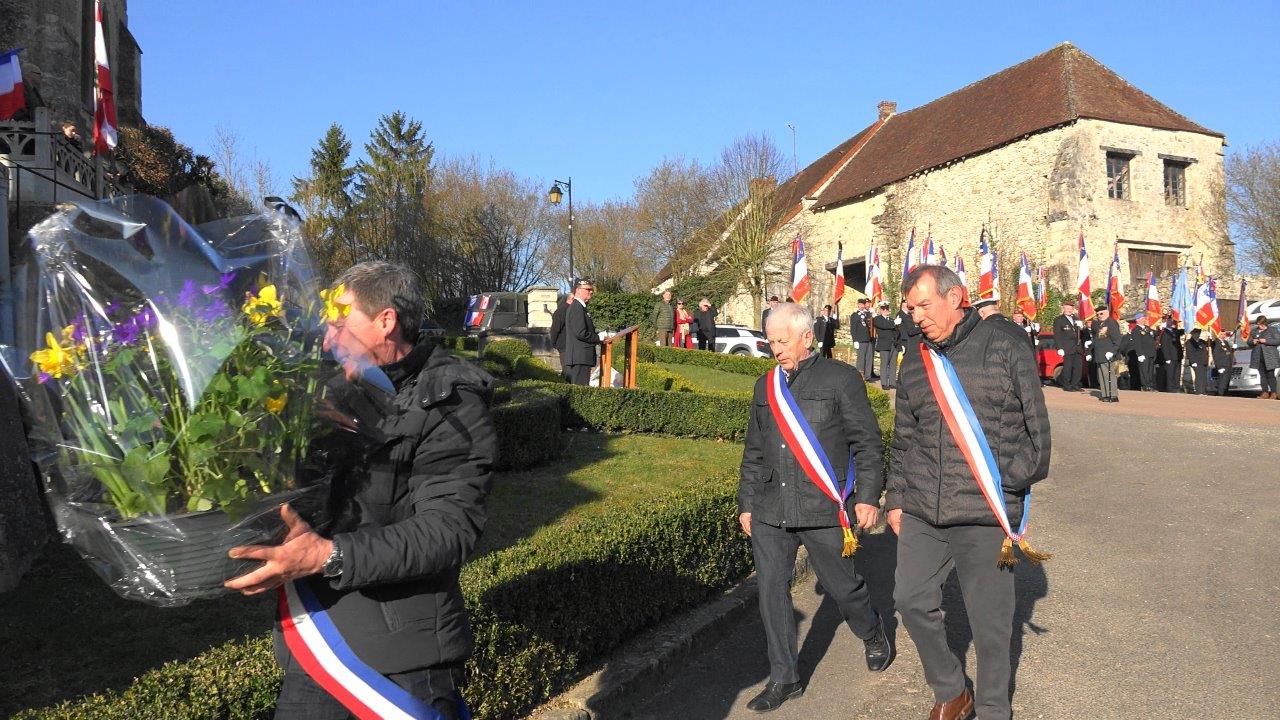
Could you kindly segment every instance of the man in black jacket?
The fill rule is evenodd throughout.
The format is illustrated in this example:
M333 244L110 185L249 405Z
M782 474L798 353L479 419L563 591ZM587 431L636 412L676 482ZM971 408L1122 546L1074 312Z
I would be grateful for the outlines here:
M1201 329L1197 328L1191 331L1185 345L1185 360L1192 373L1192 394L1208 394L1208 384L1210 349L1210 341L1203 338Z
M708 298L704 297L699 301L699 305L693 316L696 327L697 349L715 351L715 340L717 331L716 324L717 310L713 307Z
M1164 392L1182 393L1182 370L1183 352L1182 339L1185 332L1178 327L1178 321L1167 315L1164 323L1157 335L1157 365L1163 368Z
M888 301L883 301L879 304L878 313L873 320L873 326L876 332L874 346L880 361L880 381L883 390L892 389L895 385L897 365L897 349L899 345L899 326L890 315L890 309Z
M813 317L807 309L790 302L772 311L766 330L772 350L785 379L785 384L816 439L816 452L825 454L835 473L834 484L846 483L846 470L854 470L855 486L846 501L838 504L822 492L794 455L801 450L786 440L771 408L768 386L776 379L772 370L756 382L742 462L738 502L742 529L750 536L759 584L759 606L765 628L771 678L762 692L748 703L749 710L769 711L803 692L797 668L796 624L789 586L799 545L804 544L817 577L855 635L864 640L867 665L873 672L885 669L891 661L891 650L880 619L870 605L867 585L857 572L852 557L842 556L846 540L842 526L842 510L847 513L853 532L876 525L883 477L883 452L876 418L870 406L864 381L850 366L811 353Z
M1140 311L1134 316L1135 328L1130 334L1131 348L1132 367L1136 369L1142 392L1155 392L1154 372L1156 357L1156 349L1155 334L1148 324L1148 319L1144 311ZM1131 380L1134 374L1131 370Z
M856 355L856 367L866 380L874 378L874 364L875 350L872 344L872 315L869 298L858 298L856 313L849 317L849 323L850 333Z
M1053 332L1058 354L1062 359L1059 383L1063 391L1074 392L1081 390L1082 375L1083 371L1082 358L1081 322L1076 318L1076 303L1068 298L1062 302L1062 314L1056 317L1053 323Z
M1213 394L1224 396L1229 392L1234 359L1235 347L1228 335L1218 335L1212 343L1212 358L1216 376Z
M949 647L942 608L942 585L953 568L957 572L978 657L977 716L983 720L1010 719L1010 648L1015 601L1013 569L1002 566L1005 535L948 425L926 369L923 355L931 349L951 365L979 425L972 430L985 436L996 462L996 480L1010 524L1016 530L1023 513L1023 500L1032 484L1047 476L1050 458L1050 426L1036 364L1017 332L992 321L980 321L976 311L963 307L964 289L955 273L941 266L921 266L906 277L902 290L927 341L907 349L899 378L886 503L888 525L899 535L894 602L916 647L936 701L930 718L953 720L970 717L976 701L967 689L962 664Z
M1093 361L1098 368L1099 384L1102 402L1114 403L1119 401L1116 377L1116 368L1121 352L1122 337L1118 323L1111 317L1109 308L1101 304L1096 310L1096 316L1090 325L1092 341L1090 349Z
M561 357L565 377L573 384L585 386L589 385L591 372L597 362L597 350L600 340L592 318L587 309L587 305L594 293L593 283L586 279L579 279L575 284L573 299L566 310L565 325L563 342L564 350Z
M350 313L330 325L324 344L348 369L363 364L377 365L396 389L384 415L365 430L381 439L335 473L329 500L333 521L318 533L286 505L282 513L289 530L285 543L275 547L244 547L231 550L233 557L264 560L264 567L228 582L227 586L250 596L292 582L304 584L359 661L451 720L459 717L459 689L473 642L459 583L460 568L478 541L486 521L485 500L491 485L491 468L497 453L496 435L488 408L492 379L481 370L454 357L429 340L416 344L423 304L415 274L406 268L383 261L356 265L337 279L347 290L336 301ZM275 633L276 658L285 670L275 716L278 720L347 718L355 712L321 686L284 642L279 623Z
M836 331L838 327L838 320L832 316L832 305L824 305L821 315L814 322L814 336L821 356L825 358L832 358L833 350L835 343Z

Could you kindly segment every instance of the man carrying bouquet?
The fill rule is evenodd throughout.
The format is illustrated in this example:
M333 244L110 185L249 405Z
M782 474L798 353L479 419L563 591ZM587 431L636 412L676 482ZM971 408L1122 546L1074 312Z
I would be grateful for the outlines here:
M424 303L413 271L388 262L367 262L343 272L332 294L325 345L351 374L360 366L378 366L395 387L393 406L373 429L377 441L333 480L330 500L333 522L320 535L286 505L282 510L289 531L282 546L232 549L232 557L264 560L264 567L228 582L227 587L252 595L274 589L280 592L280 618L274 633L277 660L285 671L274 717L322 720L401 712L409 716L454 719L463 716L460 689L472 639L459 584L459 570L475 546L486 521L484 502L491 485L491 468L496 455L496 435L488 408L492 378L431 343L417 341Z

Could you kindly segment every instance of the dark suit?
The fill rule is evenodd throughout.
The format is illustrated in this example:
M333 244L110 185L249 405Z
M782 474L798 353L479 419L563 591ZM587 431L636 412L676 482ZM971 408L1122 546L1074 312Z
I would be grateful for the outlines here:
M838 320L834 317L826 317L820 316L815 320L814 327L815 340L822 356L826 358L832 357L832 352L835 342L836 331L839 325Z
M1164 326L1157 332L1157 365L1163 368L1164 392L1181 392L1182 358L1182 344L1181 339L1184 332L1180 329Z
M1083 368L1081 354L1081 346L1080 329L1076 324L1076 317L1063 314L1054 319L1053 330L1056 346L1062 354L1062 367L1059 379L1060 386L1065 390L1073 391L1081 388Z
M1136 368L1142 391L1151 391L1155 389L1154 371L1156 359L1156 336L1150 327L1138 325L1130 334L1133 368ZM1131 382L1133 374L1131 371Z
M593 320L581 300L576 299L567 307L563 342L564 346L561 358L565 376L571 383L579 385L589 385L591 371L597 363L597 352L596 347L600 342Z
M1213 393L1222 396L1227 394L1229 390L1232 371L1234 364L1234 347L1229 339L1221 337L1212 344L1212 354L1213 364L1218 374L1217 375Z
M716 325L717 310L713 306L704 311L700 308L694 312L694 320L696 327L697 348L701 350L715 351Z
M875 351L872 345L872 314L870 310L860 310L850 316L849 321L850 334L853 342L857 344L856 366L865 379L870 379L874 373L874 361Z
M1098 368L1099 384L1103 398L1118 398L1116 375L1116 364L1120 358L1122 338L1118 323L1109 316L1104 320L1094 320L1090 325L1090 330L1093 340L1091 348L1094 362Z
M1210 354L1209 350L1211 343L1198 332L1193 332L1192 336L1186 341L1185 350L1186 362L1192 371L1193 381L1193 394L1206 394L1208 390L1209 362Z
M873 319L873 326L876 332L874 347L879 356L880 362L880 381L883 389L890 389L894 387L895 383L897 364L897 349L899 342L898 326L892 318L877 314Z

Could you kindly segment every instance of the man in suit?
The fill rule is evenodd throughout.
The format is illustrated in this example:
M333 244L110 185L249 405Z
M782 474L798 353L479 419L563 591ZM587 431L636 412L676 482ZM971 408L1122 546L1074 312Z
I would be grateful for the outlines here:
M897 365L897 349L899 345L898 330L899 326L890 315L890 307L888 301L883 301L879 304L878 313L873 319L873 326L876 332L874 346L880 361L880 381L883 390L892 389L895 385Z
M1101 304L1096 310L1096 316L1090 325L1092 358L1098 369L1101 402L1114 403L1119 402L1116 375L1116 368L1121 352L1122 337L1118 323L1110 315L1110 308Z
M875 352L872 342L872 314L870 308L870 300L864 297L858 299L856 313L849 318L850 326L850 333L856 355L856 367L866 380L874 378L874 360Z
M562 360L565 376L573 384L585 386L590 384L590 375L597 362L597 350L600 340L592 319L587 309L587 304L594 293L593 283L586 279L579 279L575 284L573 299L566 310Z
M1130 334L1132 367L1136 372L1142 392L1155 392L1156 335L1149 326L1149 322L1145 312L1141 311L1134 316L1135 328ZM1135 373L1131 372L1131 379Z
M1163 368L1164 392L1177 393L1182 392L1182 365L1183 355L1182 338L1184 334L1183 330L1178 327L1178 321L1173 319L1171 315L1165 315L1164 322L1157 336L1157 365Z
M1210 349L1211 342L1203 337L1202 329L1197 328L1192 330L1185 344L1185 359L1191 370L1193 379L1192 394L1207 394L1208 388Z
M822 357L831 358L838 326L838 320L832 316L832 306L828 304L823 307L822 314L814 322L814 335Z
M762 311L760 328L763 333L767 325L767 321L770 314L773 310L777 308L780 303L779 297L776 295L772 295L768 301L768 306Z
M472 638L459 582L460 568L475 547L487 521L485 503L497 454L497 436L488 408L493 379L474 365L456 358L437 343L418 337L424 303L415 273L402 266L380 261L353 266L336 280L347 291L335 300L350 313L329 325L324 344L337 358L377 366L396 389L386 414L370 424L369 430L387 440L355 451L349 460L322 459L335 472L328 503L332 520L314 529L286 504L281 514L289 530L284 543L272 547L250 546L231 549L232 558L262 560L262 567L225 583L228 588L253 595L284 586L288 619L310 616L312 603L294 600L308 596L328 617L357 660L449 720L465 717L459 698L465 663L472 653ZM304 642L281 619L274 631L275 658L284 671L274 716L278 720L336 720L354 717L353 699L332 689L293 653Z
M750 538L759 586L759 607L764 626L771 675L765 688L746 707L759 713L772 710L804 692L797 666L796 624L790 586L798 546L804 545L820 583L855 635L863 641L868 669L883 671L893 659L880 616L870 607L868 587L856 570L847 533L876 526L883 478L883 451L876 417L872 411L863 378L846 364L811 353L814 320L809 310L791 302L771 312L766 332L783 378L770 371L757 380L741 466L738 498L740 526ZM812 430L813 452L826 457L836 476L829 479L842 488L848 481L849 463L855 464L856 484L846 499L834 502L816 485L821 479L809 475L795 453L805 452L786 440L771 403L787 401L769 389L774 381L783 387L775 392L789 394ZM796 429L788 423L787 430L794 438Z
M1212 344L1212 355L1213 365L1217 374L1213 390L1213 394L1224 396L1229 392L1234 359L1235 346L1229 336L1219 335L1214 340Z
M1082 375L1081 340L1082 323L1076 318L1076 303L1068 298L1062 302L1062 313L1053 321L1053 331L1058 354L1062 359L1060 378L1060 385L1063 390L1069 392L1076 392L1081 390Z

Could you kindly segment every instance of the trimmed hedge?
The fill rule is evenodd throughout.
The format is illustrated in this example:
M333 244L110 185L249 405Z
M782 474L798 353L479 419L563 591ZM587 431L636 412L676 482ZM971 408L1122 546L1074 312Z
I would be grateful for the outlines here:
M557 395L561 400L562 421L569 427L588 426L602 429L736 440L744 437L749 419L751 399L748 395L713 394L642 389L605 389L572 385L522 381L518 386L543 388Z
M493 407L492 413L498 440L498 457L494 467L498 470L523 469L560 457L565 449L561 433L561 405L558 396L541 390L526 390L514 394L509 402Z
M637 362L637 386L641 389L674 392L698 392L697 388L684 377L667 370L655 364L643 362Z
M462 569L461 583L476 640L464 693L476 719L517 718L573 683L627 639L669 617L697 606L746 575L751 565L749 544L732 519L736 513L736 478L726 474L695 488L601 516L549 528L531 539L473 560ZM282 675L273 660L269 636L226 643L188 661L169 663L140 677L128 689L91 696L47 709L22 711L15 720L104 720L163 717L169 720L256 720L269 718Z
M458 350L475 351L478 347L478 337L467 335L465 336L445 336L441 341L446 348L452 350Z
M759 376L777 366L773 359L739 356L702 350L657 346L647 343L641 343L637 349L637 359L648 362L692 365L701 366L736 374Z

